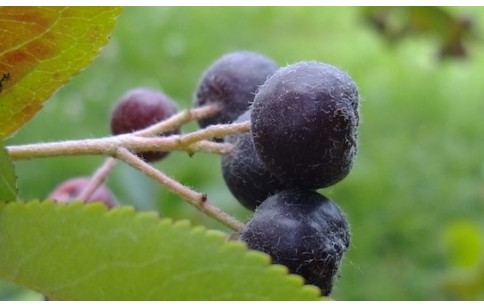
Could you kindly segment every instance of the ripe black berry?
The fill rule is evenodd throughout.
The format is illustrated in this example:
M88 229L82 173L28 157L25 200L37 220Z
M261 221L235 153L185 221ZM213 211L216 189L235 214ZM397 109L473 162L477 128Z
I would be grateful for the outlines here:
M225 142L233 144L234 148L231 152L222 156L222 173L226 184L233 195L242 205L251 210L253 210L268 197L279 191L289 188L267 170L256 154L252 140L252 136L249 132L244 134L230 135L225 137ZM236 120L235 123L244 122L250 119L250 108Z
M72 201L76 199L79 195L86 187L89 183L90 179L86 177L77 177L65 181L58 185L51 193L48 198L55 201L60 203L64 203ZM104 185L100 185L89 198L86 202L91 202L98 201L103 203L109 208L115 207L116 203L112 194L110 190Z
M168 118L178 112L176 105L171 98L161 92L149 89L142 88L138 88L127 93L119 100L112 113L111 118L111 130L114 135L120 134L129 133L142 129ZM166 156L169 152L142 152L137 155L146 161L153 161L158 160ZM164 133L163 135L177 134L179 130Z
M273 263L282 264L288 267L289 271L303 277L306 283L318 286L322 291L324 295L330 295L333 285L333 279L337 272L343 255L349 246L350 236L349 227L344 214L337 205L325 197L315 192L300 190L288 190L277 193L265 200L256 210L253 217L241 233L239 238L247 243L250 249L263 251L271 256Z
M278 69L278 65L272 60L264 56L257 53L245 51L240 51L227 54L214 62L203 74L195 93L195 106L201 106L209 104L217 104L222 110L215 116L200 120L199 125L203 128L209 125L229 123L237 119L241 114L247 110L254 97L256 90Z
M284 181L296 187L307 189L316 189L329 186L343 179L350 171L357 148L357 130L359 122L358 107L359 96L356 85L346 73L331 65L315 62L300 62L280 69L261 86L254 99L252 114L252 132L255 148L261 160L266 166L268 170Z

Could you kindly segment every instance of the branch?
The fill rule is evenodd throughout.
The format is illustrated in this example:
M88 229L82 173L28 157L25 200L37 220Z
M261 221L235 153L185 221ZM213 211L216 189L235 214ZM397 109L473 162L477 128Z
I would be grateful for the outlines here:
M245 133L250 131L250 122L210 126L192 133L181 135L160 136L160 134L176 129L188 122L210 116L219 112L219 108L215 104L183 111L163 121L141 130L132 133L100 138L11 146L6 147L11 160L29 159L61 156L84 155L104 155L118 158L164 185L172 191L204 213L236 231L240 231L245 227L243 223L211 204L207 199L207 195L194 191L169 177L140 158L135 153L152 151L167 152L177 150L187 152L191 154L195 152L206 152L224 154L232 151L233 145L219 142L207 141L217 138L222 138L227 135ZM93 175L89 184L81 193L78 198L82 200L87 200L105 179L116 162L115 158L108 158L105 162Z
M173 192L181 197L186 201L204 213L236 231L241 231L245 226L244 224L220 209L212 205L207 199L207 195L195 191L183 185L152 166L125 148L119 148L116 153L116 157L144 173L165 186Z
M150 126L144 129L134 132L135 135L147 137L152 136L159 135L165 132L173 131L174 130L189 122L200 119L210 117L220 112L220 106L213 104L209 105L186 110L180 112L163 121Z
M178 137L177 142L181 145L185 146L196 142L201 140L208 139L222 138L227 135L239 134L248 132L250 129L250 121L244 121L246 122L227 124L223 124L208 126L207 128L203 129L184 135Z
M125 134L101 138L88 139L73 141L66 141L13 146L8 146L7 150L11 159L15 160L39 158L63 156L84 155L99 155L114 156L118 148L122 147L134 152L155 151L167 152L176 150L189 152L202 151L213 153L226 153L230 151L233 146L223 143L215 144L215 142L203 141L203 139L214 138L220 138L226 135L244 133L250 130L250 121L241 123L218 125L214 125L198 131L184 135L176 135L153 137L142 137L137 135L137 133Z

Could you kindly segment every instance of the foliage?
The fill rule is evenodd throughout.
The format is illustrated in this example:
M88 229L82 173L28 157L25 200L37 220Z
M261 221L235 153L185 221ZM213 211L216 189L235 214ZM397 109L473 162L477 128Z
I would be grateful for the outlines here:
M0 39L0 73L3 81L0 97L3 111L0 115L0 138L4 139L35 115L47 98L74 74L91 62L100 49L108 40L107 34L114 28L115 16L119 15L120 8L87 7L83 8L61 7L3 7L0 11L0 25L2 32Z
M362 8L364 14L368 21L383 37L387 41L391 44L398 42L409 36L427 36L436 40L437 45L438 55L441 59L452 58L464 58L468 56L467 44L471 41L477 38L473 25L474 21L470 16L464 15L454 14L445 8L441 7L426 7L418 6L416 7L368 7Z
M13 164L9 159L8 154L4 147L0 141L0 170L3 170L0 174L0 194L1 198L0 200L5 201L15 201L17 193L16 182L16 177L14 168Z
M122 207L109 211L101 204L84 205L79 203L70 205L59 205L51 202L12 203L0 207L0 276L29 287L57 300L178 300L182 299L201 300L232 300L317 299L320 291L314 287L302 287L301 277L286 275L287 271L283 266L269 266L269 256L256 252L249 252L241 242L235 241L227 244L224 233L206 230L202 227L193 228L188 221L173 222L169 219L160 220L155 213L136 213L134 208Z

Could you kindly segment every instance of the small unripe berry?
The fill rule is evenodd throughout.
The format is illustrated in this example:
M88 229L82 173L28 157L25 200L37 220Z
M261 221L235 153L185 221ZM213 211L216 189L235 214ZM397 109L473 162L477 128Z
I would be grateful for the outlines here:
M178 112L176 105L173 100L162 92L150 89L143 88L139 88L127 92L118 102L112 112L111 119L111 130L114 135L129 133L140 130L170 117ZM139 157L149 162L159 160L165 157L170 152L143 152L137 153ZM179 133L179 129L161 134L165 136Z

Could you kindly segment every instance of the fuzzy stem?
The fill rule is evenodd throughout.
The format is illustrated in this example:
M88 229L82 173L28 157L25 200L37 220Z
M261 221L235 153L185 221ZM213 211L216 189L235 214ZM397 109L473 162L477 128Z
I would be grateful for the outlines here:
M208 126L207 128L196 131L185 135L179 136L177 142L181 145L187 145L201 140L218 138L222 138L227 135L245 133L250 130L250 121L245 121L245 122L229 124L223 124Z
M209 105L182 111L161 122L152 125L144 129L134 132L135 135L147 137L157 135L174 130L189 122L212 116L220 112L220 106L213 104Z
M201 142L203 139L218 138L231 134L244 133L250 130L250 121L241 123L220 125L214 125L198 131L184 135L175 135L155 137L146 137L138 136L134 133L101 138L80 140L43 143L13 146L8 146L7 150L11 159L15 160L39 158L62 156L85 155L99 155L114 156L119 147L126 148L134 152L157 151L167 152L175 150L193 152L194 150L201 151L227 153L230 149L231 145L223 145L217 146L207 141Z
M187 152L191 153L198 152L204 152L218 154L227 154L231 152L234 146L233 144L225 143L214 142L205 140L201 140L201 141L196 142L187 146Z
M127 149L120 147L116 152L116 157L121 160L144 173L165 186L173 192L177 194L189 203L204 213L236 231L241 231L245 226L244 224L220 209L212 205L207 199L207 195L195 191L183 185L152 166L141 159L136 155L132 153Z
M104 162L96 171L91 177L88 184L81 192L77 197L77 199L83 201L87 201L98 188L103 184L107 177L109 173L116 164L117 160L109 156Z

